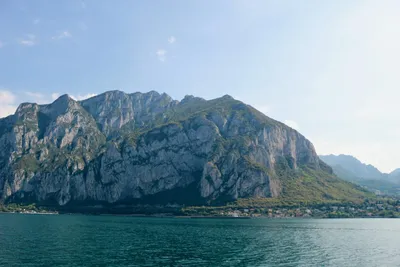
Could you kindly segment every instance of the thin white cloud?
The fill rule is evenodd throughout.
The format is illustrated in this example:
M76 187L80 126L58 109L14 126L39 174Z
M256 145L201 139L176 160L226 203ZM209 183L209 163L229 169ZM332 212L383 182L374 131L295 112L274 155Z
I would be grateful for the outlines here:
M160 49L156 51L156 54L159 60L162 62L166 61L166 55L167 51L163 49Z
M285 120L284 123L285 124L290 127L296 130L299 130L300 129L298 123L292 120Z
M73 95L69 94L70 97L75 100L78 101L84 100L95 96L98 94L93 93L89 93L85 95ZM61 94L57 92L51 94L51 98L53 101L59 98Z
M26 38L22 39L21 38L19 42L21 45L28 46L34 46L36 43L37 45L36 36L32 34L28 34L27 33Z
M0 112L0 118L5 117L14 113L17 107L15 105L15 99L16 99L15 95L11 92L7 90L0 90L0 107L1 105Z
M14 103L16 98L14 94L7 90L0 90L0 104L12 104Z
M36 25L40 23L40 19L34 19L33 22L34 25Z
M81 3L82 10L83 9L87 8L86 7L86 4L83 0Z
M1 49L4 45L4 43L0 41L0 47Z
M53 101L57 99L58 97L59 99L60 93L53 93L52 92L51 97Z
M31 46L35 45L35 42L32 40L22 40L21 39L20 44L27 46Z
M44 95L40 93L34 92L25 92L25 94L31 97L38 98L44 98Z
M33 103L43 104L47 103L48 99L48 96L46 96L41 93L35 92L30 92L28 91L24 93L29 97L29 102L35 102Z
M73 96L75 95L70 95L71 98L77 101L79 101L84 100L95 96L98 94L90 93L89 94L83 95L79 95Z
M172 44L176 42L176 38L174 36L170 36L168 39L168 41L171 45Z
M39 104L46 104L57 99L61 94L56 92L48 95L38 92L31 92L27 91L17 95L6 89L0 89L0 118L5 117L9 115L14 114L18 106L18 103L23 102L31 102ZM77 101L85 100L85 99L96 96L98 94L88 93L90 94L79 95L73 96L75 95L70 95L70 97Z
M10 115L14 114L17 108L15 105L4 105L0 110L0 118L6 117Z
M61 32L61 33L57 35L52 37L53 40L57 40L61 39L70 38L72 37L71 33L68 31L65 31Z

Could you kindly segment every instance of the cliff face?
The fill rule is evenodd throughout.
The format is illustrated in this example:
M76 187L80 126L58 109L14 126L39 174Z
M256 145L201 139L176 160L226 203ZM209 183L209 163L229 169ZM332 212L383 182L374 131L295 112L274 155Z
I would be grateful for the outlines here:
M50 105L21 104L15 114L0 120L0 195L3 201L28 201L54 203L60 205L87 203L141 203L164 204L169 203L202 204L230 201L239 198L285 196L289 173L291 182L311 170L331 179L335 180L329 167L320 161L311 143L299 133L283 124L267 117L253 108L228 96L209 101L188 96L180 102L172 100L168 95L155 92L127 94L119 91L113 91L79 102L64 95Z

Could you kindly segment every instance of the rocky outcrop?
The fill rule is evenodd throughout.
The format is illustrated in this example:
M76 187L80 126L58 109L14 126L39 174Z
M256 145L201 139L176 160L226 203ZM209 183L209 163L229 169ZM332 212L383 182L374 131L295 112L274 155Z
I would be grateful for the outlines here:
M118 132L121 128L128 125L129 131L134 131L139 128L143 127L150 122L155 119L156 116L177 104L179 102L172 100L173 99L166 94L160 94L154 91L143 94L142 93L126 94L120 91L110 91L81 102L81 105L93 116L100 127L100 130L107 135Z
M332 170L320 161L311 143L299 133L283 124L267 117L253 108L228 96L208 101L190 95L180 102L172 100L168 95L155 92L127 94L119 91L111 91L77 103L65 94L50 105L21 104L15 115L0 119L0 195L3 201L27 201L55 203L61 205L84 203L152 203L163 204L170 203L201 204L231 201L240 198L285 196L286 179L282 175L289 172L301 175L306 169L315 170L329 176Z

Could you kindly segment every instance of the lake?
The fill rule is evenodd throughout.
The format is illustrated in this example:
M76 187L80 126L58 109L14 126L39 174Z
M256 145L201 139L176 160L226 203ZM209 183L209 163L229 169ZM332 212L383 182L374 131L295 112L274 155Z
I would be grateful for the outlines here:
M246 220L228 219L151 218L111 216L57 215L0 214L0 266L7 266L364 266L400 266L400 220L394 219L251 219Z

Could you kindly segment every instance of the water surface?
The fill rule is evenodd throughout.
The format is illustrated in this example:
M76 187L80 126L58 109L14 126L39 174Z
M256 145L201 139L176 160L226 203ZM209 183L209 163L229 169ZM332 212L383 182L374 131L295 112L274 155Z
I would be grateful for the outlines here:
M0 214L0 265L5 266L365 266L400 266L400 220L390 219L255 219L246 220L224 219L139 218L135 217L66 215Z

